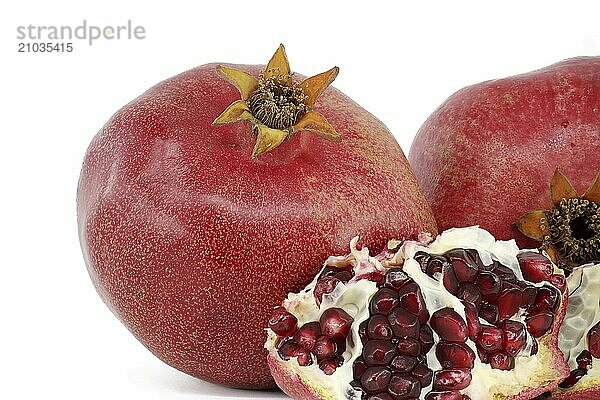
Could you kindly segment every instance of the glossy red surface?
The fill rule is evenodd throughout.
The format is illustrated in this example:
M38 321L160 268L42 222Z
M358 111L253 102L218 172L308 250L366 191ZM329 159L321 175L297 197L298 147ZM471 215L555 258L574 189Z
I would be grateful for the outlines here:
M90 276L100 296L120 320L149 350L170 365L193 376L234 387L267 388L275 386L266 363L264 329L271 311L290 291L297 291L311 280L329 254L345 254L350 238L361 234L361 243L378 250L391 238L403 239L423 231L436 232L434 219L402 152L389 130L378 120L336 89L327 89L315 106L342 135L342 144L329 142L308 133L301 133L268 154L254 160L250 157L254 143L249 123L241 122L217 128L211 125L215 117L240 96L236 89L216 75L214 64L201 66L160 83L118 111L94 138L85 156L77 194L77 210L81 244ZM257 75L262 66L238 66L233 66Z

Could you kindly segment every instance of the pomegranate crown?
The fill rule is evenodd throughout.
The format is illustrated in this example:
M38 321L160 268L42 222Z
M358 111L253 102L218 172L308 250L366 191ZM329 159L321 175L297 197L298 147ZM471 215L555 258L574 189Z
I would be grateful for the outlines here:
M242 98L232 103L212 122L218 126L244 120L249 120L256 137L256 143L251 156L255 158L278 147L282 142L300 131L309 131L332 141L340 141L340 134L331 126L323 115L312 110L317 99L339 74L339 67L334 67L329 70L306 79L300 83L294 82L284 46L280 45L264 69L257 78L243 71L222 65L217 66L217 72L226 80L237 88Z
M575 266L593 262L600 262L600 170L591 186L583 195L579 196L567 177L566 178L557 167L550 183L552 206L549 210L537 210L526 213L515 222L515 226L525 235L533 239L541 242L541 246L553 261L562 268L570 271Z

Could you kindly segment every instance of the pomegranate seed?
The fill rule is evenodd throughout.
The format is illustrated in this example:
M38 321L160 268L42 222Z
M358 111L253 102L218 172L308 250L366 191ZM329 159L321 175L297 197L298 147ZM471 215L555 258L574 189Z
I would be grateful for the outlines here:
M485 364L489 363L489 354L482 350L481 348L477 347L476 346L477 352L477 354L481 362Z
M461 299L478 307L481 305L482 300L482 296L477 287L472 283L466 282L461 284L458 291L457 296Z
M421 324L425 324L429 319L429 313L426 306L425 301L417 284L413 282L404 286L398 293L398 295L400 306L417 316Z
M462 400L462 396L460 392L458 391L446 391L442 392L430 392L426 395L425 400Z
M451 308L442 308L434 313L431 318L430 324L432 328L440 337L443 340L455 342L465 342L467 338L467 330L466 323L458 313Z
M594 358L600 358L600 321L589 330L587 335L588 345L588 349L591 354Z
M367 342L369 338L367 332L368 325L368 321L363 321L359 326L358 332L361 342L363 345Z
M333 275L333 276L344 283L348 282L353 277L353 273L349 271L345 270L341 270Z
M398 375L394 374L391 378L388 388L389 393L391 394L393 398L400 399L419 398L421 390L421 385L418 379L411 375L405 374Z
M345 338L349 331L353 320L354 319L341 308L330 308L323 312L320 318L321 332L322 330L323 335L334 338Z
M502 324L502 329L504 334L503 345L505 351L509 356L514 357L524 348L526 344L527 338L525 327L521 322L509 320L507 320Z
M382 288L376 292L373 296L370 301L370 314L381 314L386 315L390 313L398 304L398 299L397 292L389 288Z
M427 366L425 362L421 362L415 366L412 371L412 375L419 379L422 388L424 388L431 385L433 374L432 370Z
M478 267L476 263L471 256L466 250L462 249L454 249L445 253L446 258L449 260L453 268L457 278L459 282L473 282L477 275L478 271Z
M391 371L384 367L370 367L362 375L360 380L362 388L366 391L370 393L374 393L379 392L386 390L391 378Z
M576 359L577 363L579 369L588 370L591 368L592 364L592 357L591 353L587 350L583 350L577 357Z
M510 268L497 262L495 262L496 264L496 268L494 269L494 273L499 276L502 282L516 283L517 281L516 275L514 273Z
M430 254L421 251L417 251L413 257L414 260L418 262L421 267L422 272L426 272L427 266L429 261L431 257Z
M541 337L550 329L554 322L554 315L549 312L540 312L540 313L528 316L526 319L527 328L530 334L535 338Z
M537 294L538 288L532 285L525 284L523 288L522 286L522 295L521 306L528 309L529 308L534 304Z
M475 285L477 286L481 293L484 300L488 301L492 301L496 299L500 291L501 285L500 279L497 275L492 272L481 272L477 277L475 281Z
M463 343L441 342L436 347L435 354L442 367L450 369L455 368L473 368L475 359L475 354L471 348L467 344Z
M498 320L503 321L511 317L516 314L520 307L521 302L522 298L522 292L518 287L514 286L510 286L506 287L499 296L497 301L498 313Z
M293 337L294 340L301 346L306 349L310 351L312 350L317 339L321 334L320 324L315 321L314 322L310 322L303 325L297 330Z
M393 268L388 270L385 276L385 286L393 289L398 290L402 288L406 284L413 280L400 268Z
M570 375L562 382L559 385L559 387L564 389L572 387L579 382L580 379L587 374L588 370L576 369L572 371L571 371Z
M401 355L412 356L416 357L421 354L422 347L420 343L416 339L410 338L402 338L397 341L396 347L397 353Z
M433 390L438 391L444 391L461 390L467 388L471 381L471 372L467 369L444 369L446 370L435 371L433 379Z
M386 317L382 315L373 315L368 321L367 328L367 334L370 339L375 339L384 340L391 339L393 335L392 329Z
M494 369L505 370L509 370L514 368L514 358L509 356L507 353L499 352L494 354L489 357L489 362L490 366Z
M390 394L386 393L376 393L378 394L374 394L368 397L367 400L394 400L392 396Z
M456 295L458 292L459 283L453 268L450 264L445 264L443 267L442 280L443 284L447 291L454 295Z
M449 266L450 265L447 259L443 256L434 256L429 259L427 266L426 273L430 276L434 276L434 274L438 273L442 273L444 266L448 265Z
M358 380L366 370L368 368L362 357L359 357L354 361L353 366L353 379Z
M297 318L286 310L284 307L277 307L273 312L268 322L268 327L277 335L281 337L286 337L290 336L295 332L297 325Z
M326 276L317 281L313 292L317 305L320 305L324 294L331 294L336 287L341 281L337 278L333 276Z
M308 366L313 364L313 359L311 354L308 350L304 349L300 349L298 352L297 357L297 361L300 366Z
M337 351L337 344L332 338L325 336L320 336L315 342L312 351L315 356L316 356L318 361L331 357L335 355Z
M496 324L498 321L498 306L494 304L491 304L483 302L481 308L479 311L479 316L491 324Z
M541 254L536 252L524 252L517 255L517 258L524 278L529 281L536 283L549 280L549 279L553 272L554 268L549 259L548 259Z
M406 373L411 372L418 363L417 357L406 356L402 355L397 355L392 361L390 365L396 373Z
M476 265L478 270L482 270L485 267L479 255L479 252L475 249L465 249L465 252L470 256L470 260Z
M540 311L548 311L555 312L560 302L560 293L556 288L546 285L538 289L533 308Z
M537 354L538 352L538 343L536 339L532 339L532 345L530 353L532 356Z
M332 358L328 358L321 360L319 363L319 368L327 375L332 375L336 370L339 365L338 366L338 361Z
M290 339L282 343L278 349L278 353L281 359L286 361L293 357L297 357L301 352L306 351L300 347L297 343Z
M362 354L365 362L368 366L387 365L391 362L395 355L395 345L391 341L377 340L371 340L366 343L363 349Z
M564 275L557 274L553 274L550 278L550 283L556 287L561 293L564 293L567 287L566 280L564 276Z
M405 337L417 338L419 335L420 325L417 317L412 314L406 310L402 308L395 308L388 316L388 320L390 324L395 335L400 338L407 338Z
M481 330L481 323L480 323L477 310L473 304L469 303L463 303L465 307L466 322L468 330L469 338L474 341L475 341L479 334Z
M503 331L493 326L483 326L479 335L476 342L479 347L484 351L488 353L494 353L498 351L502 350L503 340Z
M425 325L421 327L419 335L419 339L421 346L423 355L429 352L433 346L434 342L433 336L433 332L429 326Z

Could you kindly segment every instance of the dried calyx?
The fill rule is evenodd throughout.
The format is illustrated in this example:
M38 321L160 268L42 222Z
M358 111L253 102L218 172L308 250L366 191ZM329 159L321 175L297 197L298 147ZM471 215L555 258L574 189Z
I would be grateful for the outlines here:
M374 257L370 256L367 249L357 250L355 240L351 244L352 253L346 257L330 257L320 275L303 291L288 296L269 323L267 347L270 351L269 362L274 377L280 386L293 398L314 399L355 399L384 400L397 399L456 400L507 398L513 399L530 398L555 388L568 374L568 368L557 346L558 329L564 313L565 278L546 257L536 252L520 252L513 242L498 242L486 231L474 227L446 231L430 244L406 241L397 249L398 242L392 242L385 251Z
M230 105L214 120L213 125L223 125L244 120L249 121L256 136L256 142L252 156L257 157L276 148L286 139L303 130L312 132L330 140L339 141L341 136L327 121L323 115L312 109L319 95L335 80L339 71L337 67L295 83L283 45L280 46L258 78L240 70L221 65L217 66L217 72L225 79L236 87L242 97Z
M515 225L525 235L541 242L541 248L545 250L557 265L562 268L568 273L576 266L589 263L600 262L600 171L590 187L583 196L579 196L567 178L557 169L550 184L553 207L548 210L538 210L527 213L517 220Z

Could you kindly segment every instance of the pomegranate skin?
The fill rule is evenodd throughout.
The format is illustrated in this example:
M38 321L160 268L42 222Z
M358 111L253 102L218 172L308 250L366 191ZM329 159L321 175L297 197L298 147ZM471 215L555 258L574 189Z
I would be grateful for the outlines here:
M459 90L438 107L420 128L410 149L409 158L421 187L433 209L440 231L452 227L479 225L501 240L515 238L520 247L537 247L536 242L526 237L511 225L526 212L551 206L549 184L557 166L570 179L578 193L582 194L592 182L600 166L600 57L580 57L562 61L551 66L524 74L480 83Z
M552 393L551 400L596 400L600 397L600 389L597 387L589 387L584 389L578 390L560 391L556 391Z
M383 124L339 91L328 88L314 106L342 135L342 143L333 143L302 131L276 149L254 160L251 156L254 140L247 121L220 127L212 126L212 121L230 104L240 98L237 90L217 75L214 63L190 70L160 83L119 110L92 140L85 157L77 191L77 216L81 246L90 277L103 301L133 334L157 357L179 370L204 380L240 388L272 388L275 384L266 363L263 329L272 310L289 291L297 291L312 279L327 255L340 253L352 237L360 233L363 243L375 248L383 246L390 237L407 238L424 231L437 234L432 213L399 146ZM232 66L257 76L263 66Z

